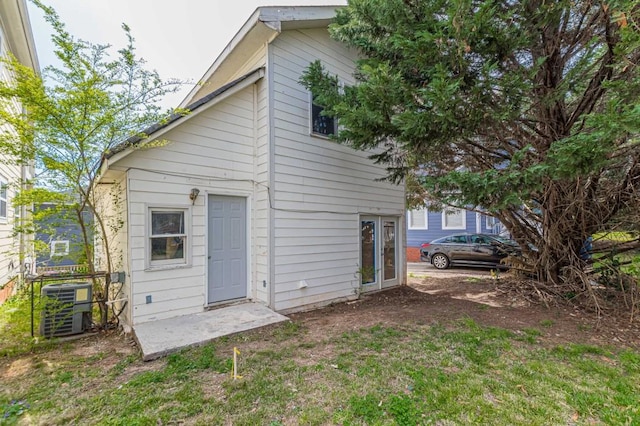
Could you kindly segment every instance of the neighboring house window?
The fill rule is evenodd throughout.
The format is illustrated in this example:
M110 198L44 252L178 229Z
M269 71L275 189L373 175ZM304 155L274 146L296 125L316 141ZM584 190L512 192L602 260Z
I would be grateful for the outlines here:
M50 257L65 256L69 256L69 244L70 244L68 240L57 240L55 241L51 241L51 250Z
M420 209L412 210L408 211L408 229L413 229L417 230L420 229L424 230L428 229L428 209L424 208L425 209Z
M8 192L7 187L7 182L4 177L0 176L0 221L7 221L7 200L8 202L7 196Z
M462 230L466 229L466 212L464 209L452 208L448 208L442 211L442 229L447 230Z
M186 209L174 209L150 208L150 224L149 243L150 251L149 255L150 262L150 266L185 264L187 259L186 244L187 240L186 225Z
M496 219L495 218L490 216L486 216L486 228L489 229L493 229L496 223Z
M326 116L321 114L324 108L314 102L314 97L312 94L311 99L311 133L317 135L321 135L326 136L333 135L337 133L337 121L334 117Z

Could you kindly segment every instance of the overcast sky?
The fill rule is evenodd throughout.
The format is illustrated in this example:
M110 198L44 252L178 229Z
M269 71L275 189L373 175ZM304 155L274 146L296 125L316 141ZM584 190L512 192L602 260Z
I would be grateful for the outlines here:
M122 47L126 42L121 26L122 22L129 25L135 38L138 55L147 60L147 67L158 71L163 79L173 78L196 81L200 78L231 39L258 6L266 6L347 4L345 0L136 0L42 0L55 9L71 34L77 37L94 43L111 44L118 48ZM51 28L44 22L41 11L29 3L29 11L41 68L51 64L54 59L50 38ZM176 107L191 87L186 87L180 93L165 100L164 107Z

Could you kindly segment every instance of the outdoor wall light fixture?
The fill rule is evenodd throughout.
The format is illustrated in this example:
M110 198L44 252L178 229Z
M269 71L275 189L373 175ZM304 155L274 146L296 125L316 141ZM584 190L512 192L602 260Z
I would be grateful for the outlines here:
M200 190L197 188L192 188L190 192L189 197L192 202L192 205L196 203L195 202L199 194Z

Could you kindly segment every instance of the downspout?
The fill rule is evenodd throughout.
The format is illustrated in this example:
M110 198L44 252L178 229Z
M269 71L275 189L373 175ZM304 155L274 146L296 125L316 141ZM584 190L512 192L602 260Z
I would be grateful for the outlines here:
M258 289L258 283L257 258L258 256L256 232L256 219L258 192L258 127L258 84L257 82L252 85L253 105L253 159L254 165L252 198L249 204L250 225L249 248L250 280L250 286L251 298L254 302L258 299L257 295Z
M270 43L267 43L266 50L267 79L266 80L267 88L268 106L267 110L268 118L268 167L268 193L267 193L269 205L269 226L267 230L269 249L268 247L269 289L269 307L274 311L276 306L275 277L275 212L274 199L275 193L274 189L275 179L275 134L274 130L275 120L273 111L274 109L274 103L273 80L274 76L273 69L273 59L270 47Z

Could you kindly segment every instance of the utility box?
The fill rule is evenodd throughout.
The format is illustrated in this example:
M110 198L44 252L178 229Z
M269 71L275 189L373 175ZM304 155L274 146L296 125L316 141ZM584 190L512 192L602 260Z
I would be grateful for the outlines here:
M70 283L50 284L42 287L41 298L43 305L40 328L40 334L48 338L52 337L63 336L81 333L90 328L92 323L92 283L84 282L86 283Z

